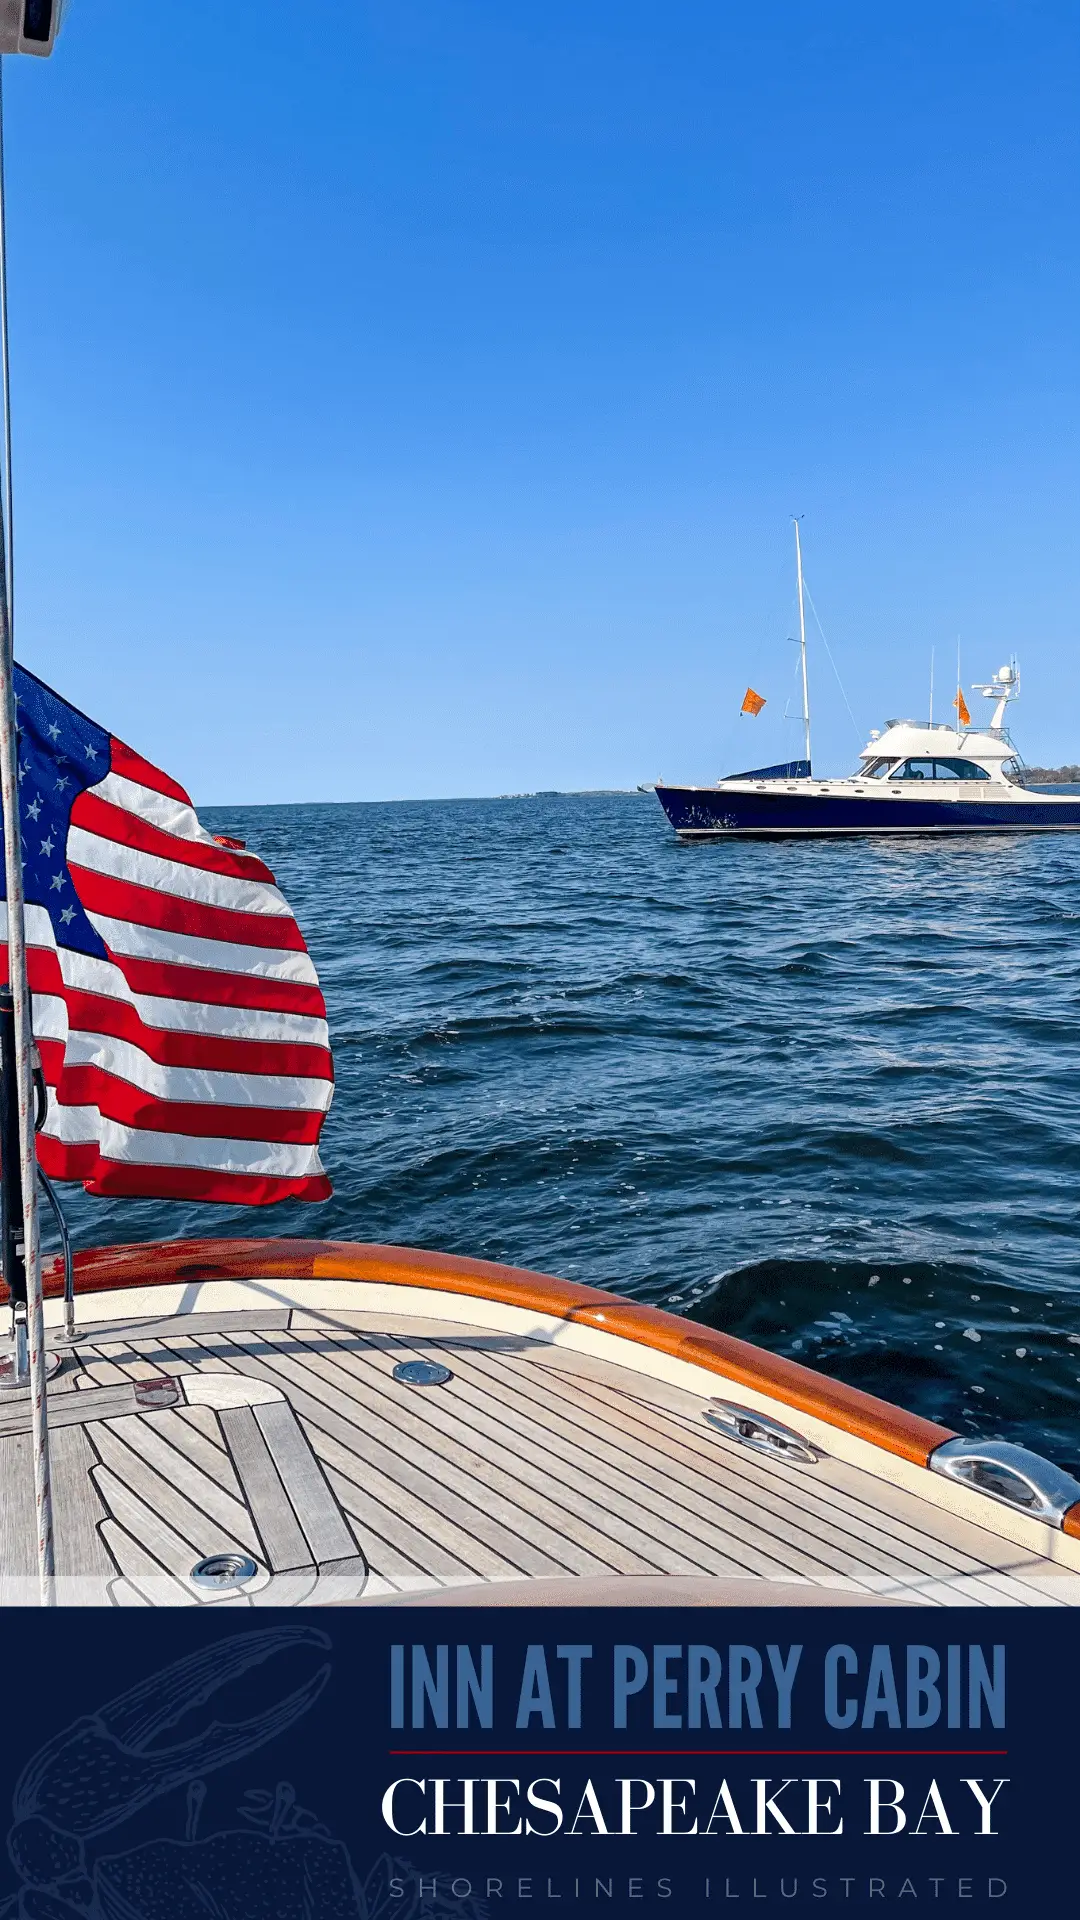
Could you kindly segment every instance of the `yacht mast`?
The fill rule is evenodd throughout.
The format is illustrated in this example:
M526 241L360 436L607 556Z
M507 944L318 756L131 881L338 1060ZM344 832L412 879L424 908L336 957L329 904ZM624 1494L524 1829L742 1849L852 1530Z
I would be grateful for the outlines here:
M797 564L798 599L800 630L800 640L804 743L804 756L809 774L811 758L810 715L809 711L803 574L799 525L799 519L794 518Z
M8 358L6 224L3 185L3 124L0 92L0 394L3 404L3 487L0 502L0 802L3 824L8 979L2 1018L5 1064L0 1091L7 1148L0 1174L4 1277L8 1280L13 1345L1 1371L6 1387L29 1392L40 1600L46 1607L56 1603L51 1476L47 1402L49 1357L46 1353L38 1229L32 1010L27 964L19 804L19 755L13 655L10 394ZM43 9L27 4L4 7L0 17L0 56L16 54L50 55L64 10L64 0Z
M1 1097L6 1107L5 1146L17 1145L17 1156L6 1156L2 1171L5 1241L10 1233L16 1245L3 1247L12 1323L12 1351L5 1370L5 1384L30 1390L38 1565L42 1604L55 1604L51 1478L46 1386L47 1375L37 1212L37 1180L32 1069L33 1032L27 965L19 805L17 717L14 690L11 609L11 521L0 507L0 797L2 804L6 891L6 928L10 990L7 1012L13 1036L3 1050L6 1055ZM8 396L6 301L6 237L4 216L2 98L0 94L0 308L4 311L0 347L4 401ZM5 461L4 505L10 502L9 472Z

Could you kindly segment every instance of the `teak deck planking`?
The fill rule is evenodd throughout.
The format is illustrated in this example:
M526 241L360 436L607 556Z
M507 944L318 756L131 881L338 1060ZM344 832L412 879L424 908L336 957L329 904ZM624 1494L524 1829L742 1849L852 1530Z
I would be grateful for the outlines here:
M269 1307L245 1312L175 1314L87 1326L50 1390L60 1599L118 1604L292 1604L536 1578L565 1580L568 1600L579 1576L666 1575L801 1582L811 1602L815 1587L939 1605L1080 1604L1080 1576L843 1460L825 1457L809 1468L751 1453L704 1423L701 1398L625 1365L489 1328L376 1313ZM33 1575L34 1536L26 1403L0 1403L0 1594L10 1600ZM225 1598L193 1587L189 1570L204 1555L230 1550L251 1555L261 1568L259 1584ZM216 1394L237 1404L140 1407L133 1383L162 1375L217 1375ZM393 1381L395 1363L416 1356L442 1360L454 1373L448 1385L424 1390Z

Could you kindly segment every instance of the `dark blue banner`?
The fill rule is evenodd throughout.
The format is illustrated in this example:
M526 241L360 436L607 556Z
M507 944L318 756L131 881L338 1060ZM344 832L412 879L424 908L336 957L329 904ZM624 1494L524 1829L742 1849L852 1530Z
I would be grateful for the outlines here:
M271 1614L245 1608L8 1615L3 1790L11 1804L4 1916L50 1920L480 1920L482 1916L766 1915L780 1912L1065 1915L1076 1907L1070 1851L1078 1698L1075 1620L1065 1610L455 1610L405 1606Z

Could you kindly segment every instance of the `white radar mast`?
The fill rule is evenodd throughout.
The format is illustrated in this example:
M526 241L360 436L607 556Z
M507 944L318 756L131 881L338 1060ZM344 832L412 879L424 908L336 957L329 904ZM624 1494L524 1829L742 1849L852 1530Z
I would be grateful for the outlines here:
M1003 732L1006 707L1020 695L1020 679L1018 666L1014 656L1011 662L1003 666L991 676L991 682L984 684L973 683L974 691L997 702L989 724L989 731Z

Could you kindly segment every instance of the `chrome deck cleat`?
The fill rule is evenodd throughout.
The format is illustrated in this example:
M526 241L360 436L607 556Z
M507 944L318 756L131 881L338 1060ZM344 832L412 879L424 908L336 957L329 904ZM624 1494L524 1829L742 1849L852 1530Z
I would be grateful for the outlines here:
M941 1445L929 1456L930 1469L1054 1527L1060 1527L1066 1513L1080 1501L1080 1481L1037 1453L1011 1442L957 1437Z

